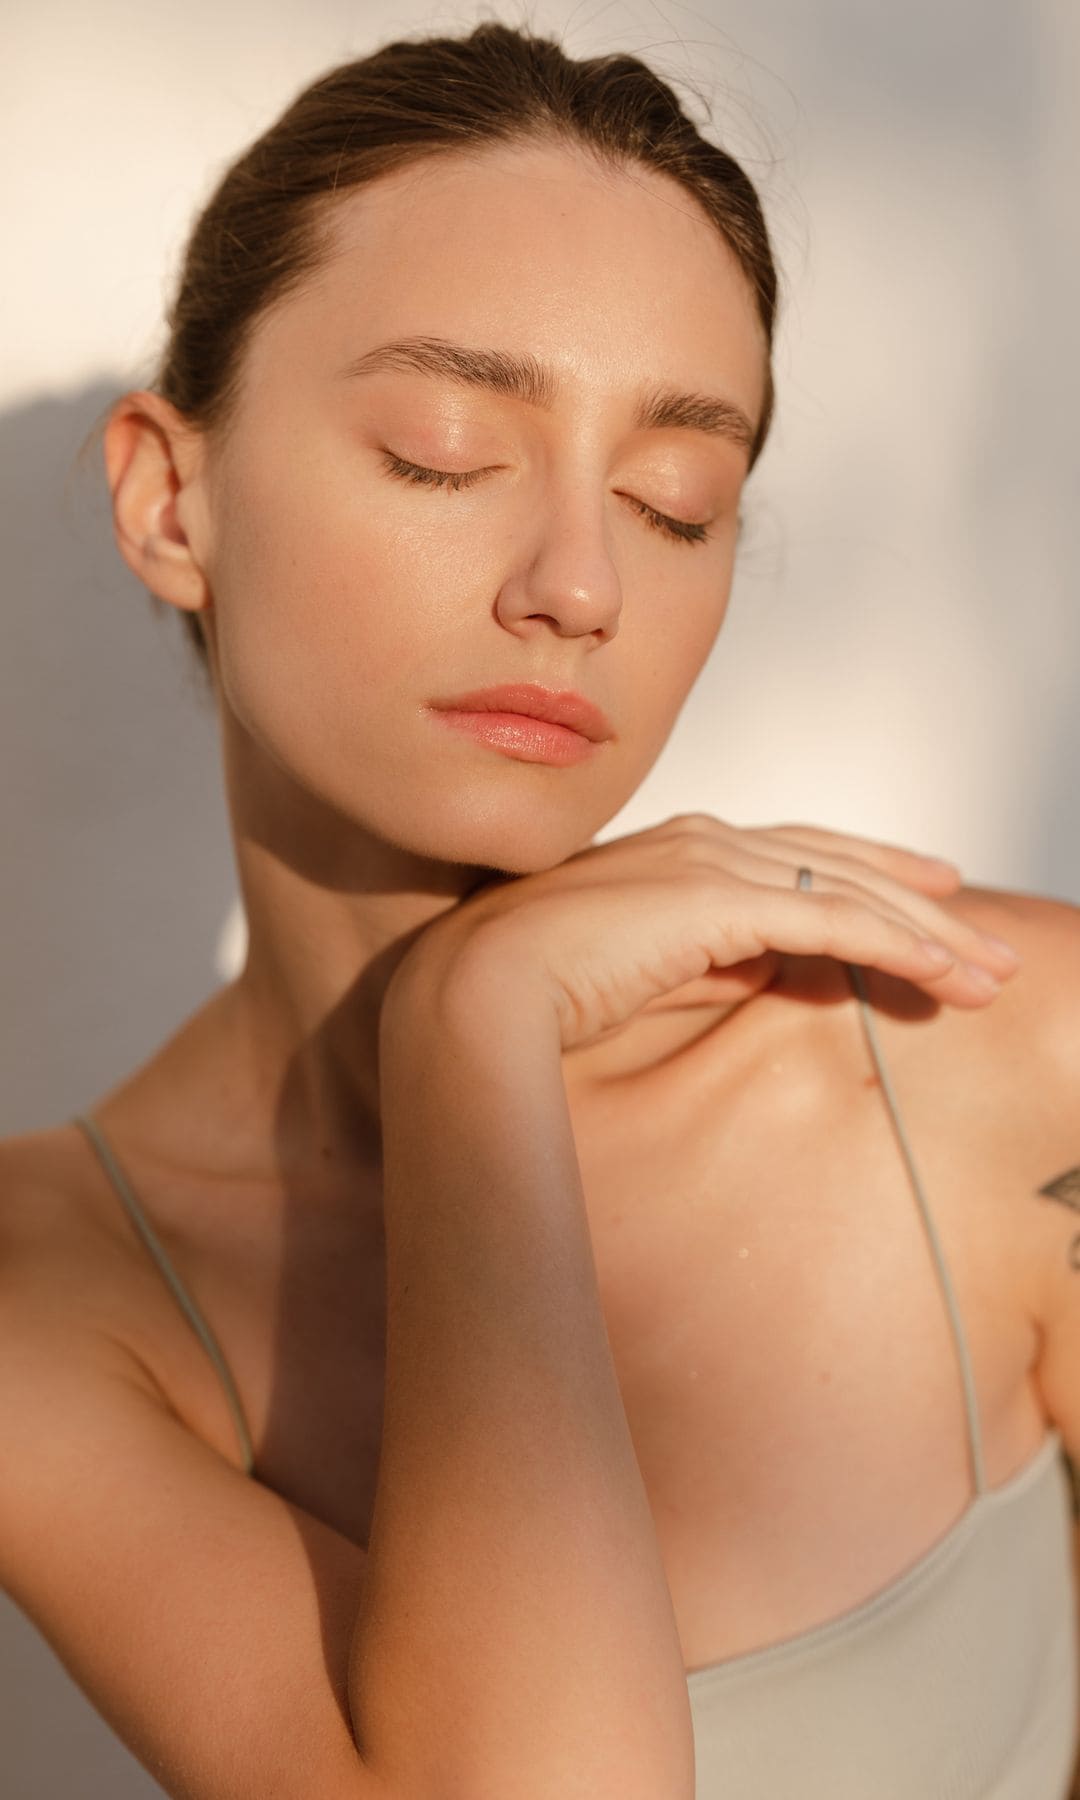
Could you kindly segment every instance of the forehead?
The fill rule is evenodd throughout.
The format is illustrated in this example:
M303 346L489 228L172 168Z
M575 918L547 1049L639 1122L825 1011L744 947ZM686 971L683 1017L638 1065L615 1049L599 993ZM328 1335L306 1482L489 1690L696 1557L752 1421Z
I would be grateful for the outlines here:
M717 382L754 417L762 401L766 347L750 284L734 253L693 195L672 179L642 165L610 170L575 147L529 144L427 157L342 196L327 209L328 245L319 270L273 314L252 355L322 368L347 361L383 339L422 334L530 352L574 380L602 385L635 385L644 377Z

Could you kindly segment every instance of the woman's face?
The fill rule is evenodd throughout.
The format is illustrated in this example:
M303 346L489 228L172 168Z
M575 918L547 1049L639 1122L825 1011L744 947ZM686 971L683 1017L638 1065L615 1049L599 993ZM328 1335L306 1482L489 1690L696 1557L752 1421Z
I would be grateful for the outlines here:
M635 412L662 389L709 396L757 423L763 403L766 347L749 288L734 256L685 190L646 169L606 175L578 152L532 145L424 161L344 197L337 212L333 251L319 272L259 322L246 356L242 399L230 432L208 452L201 475L200 560L212 601L205 613L225 722L268 777L318 802L292 824L314 833L332 821L347 865L348 823L419 856L522 873L564 860L625 804L654 762L713 643L728 601L748 447L729 435L683 424L637 424ZM604 710L614 735L570 766L519 759L447 726L431 702L507 681L580 692ZM385 357L377 370L349 374L349 365L391 340L432 339L543 366L552 392L530 398ZM411 477L404 466L470 477L464 486Z

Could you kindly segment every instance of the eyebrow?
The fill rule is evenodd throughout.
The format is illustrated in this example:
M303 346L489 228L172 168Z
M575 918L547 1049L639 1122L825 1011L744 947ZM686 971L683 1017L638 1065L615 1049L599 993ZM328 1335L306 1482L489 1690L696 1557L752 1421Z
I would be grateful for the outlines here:
M392 369L421 372L470 386L483 388L550 411L560 391L553 369L532 355L463 346L441 338L415 336L383 343L346 364L338 373L342 378L351 379ZM706 394L655 386L639 394L633 424L636 429L682 428L704 432L727 440L751 452L756 432L745 412L731 400Z

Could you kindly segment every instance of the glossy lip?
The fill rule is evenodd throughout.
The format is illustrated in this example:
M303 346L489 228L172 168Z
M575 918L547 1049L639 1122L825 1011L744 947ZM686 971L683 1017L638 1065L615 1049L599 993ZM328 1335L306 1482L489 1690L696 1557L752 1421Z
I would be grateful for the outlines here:
M438 710L483 711L510 712L570 728L593 742L600 742L615 736L611 724L601 710L583 696L571 690L555 691L533 684L507 684L430 702Z

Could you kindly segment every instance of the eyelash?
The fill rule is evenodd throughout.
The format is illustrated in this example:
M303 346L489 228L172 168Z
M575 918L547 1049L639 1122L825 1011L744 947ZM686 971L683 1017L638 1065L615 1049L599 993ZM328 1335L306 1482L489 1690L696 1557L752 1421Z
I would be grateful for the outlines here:
M388 473L419 485L449 488L456 491L469 487L488 471L482 470L454 473L429 469L405 461L389 452L384 452L384 460ZM651 528L676 541L697 544L708 539L709 534L705 525L674 520L637 500L631 499L631 504L639 511Z

